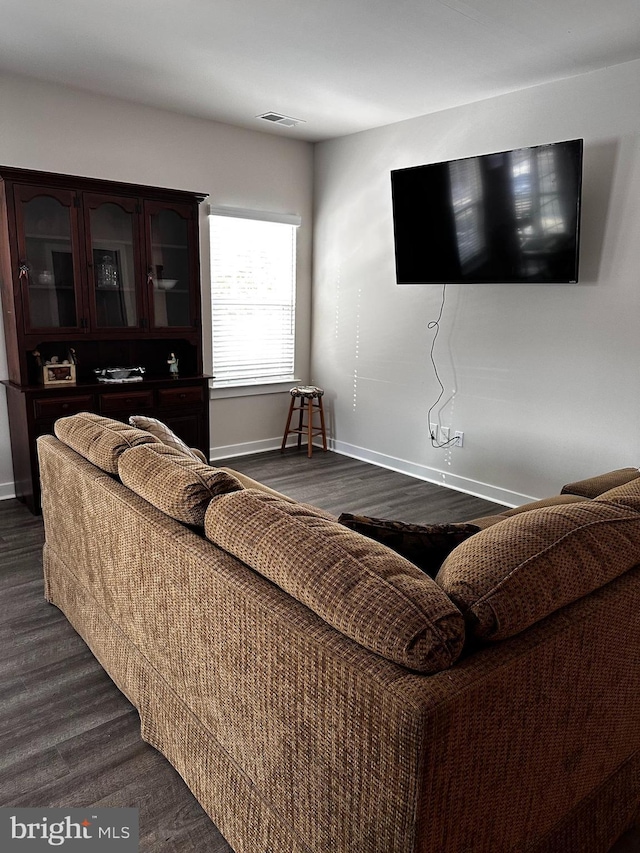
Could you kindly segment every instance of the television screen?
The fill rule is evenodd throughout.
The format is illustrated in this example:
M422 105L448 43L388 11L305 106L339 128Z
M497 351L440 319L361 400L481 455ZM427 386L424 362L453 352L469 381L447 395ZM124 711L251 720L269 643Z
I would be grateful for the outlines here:
M583 139L578 139L391 171L397 284L442 283L575 283L578 279L579 233Z

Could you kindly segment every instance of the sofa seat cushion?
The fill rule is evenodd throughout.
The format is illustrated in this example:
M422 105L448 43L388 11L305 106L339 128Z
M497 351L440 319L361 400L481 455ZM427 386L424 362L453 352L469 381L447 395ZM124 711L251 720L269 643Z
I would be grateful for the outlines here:
M160 443L159 439L147 432L116 420L87 412L83 412L58 419L54 425L54 430L56 437L99 468L113 475L118 474L118 459L124 451L135 446Z
M640 513L626 505L602 500L581 502L536 509L515 515L483 530L460 545L445 561L437 577L437 582L464 613L468 631L479 638L497 640L514 635L562 607L604 585L640 562Z
M627 468L618 469L599 475L579 481L566 484L561 490L562 494L571 494L591 499L597 497L606 491L636 479L640 478L640 469L632 467L625 467Z
M346 528L329 515L309 506L282 501L257 489L223 495L210 503L205 519L205 534L212 541L276 584L343 634L387 659L421 672L435 672L447 668L458 658L464 644L464 622L461 614L435 582L412 564L386 547Z
M118 464L119 477L125 485L166 514L177 520L190 525L203 526L206 508L213 497L243 488L241 484L233 475L210 466L163 443L135 446L121 455Z
M351 529L385 545L411 562L434 579L444 560L452 550L480 529L477 525L469 523L440 523L424 525L375 518L347 513L342 513L337 521Z

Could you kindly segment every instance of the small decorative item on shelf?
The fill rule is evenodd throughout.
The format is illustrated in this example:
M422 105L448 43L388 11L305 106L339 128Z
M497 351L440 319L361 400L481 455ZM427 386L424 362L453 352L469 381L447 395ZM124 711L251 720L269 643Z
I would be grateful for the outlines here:
M174 378L177 378L179 374L179 361L176 357L174 353L170 353L170 357L167 361L169 368L170 375Z
M119 288L119 280L118 269L111 255L104 253L97 268L97 285L98 289L113 290Z
M46 361L42 367L43 382L45 385L68 384L75 384L76 380L76 365L68 359L61 360L56 356L52 356L52 358ZM34 351L37 359L40 359L40 354Z
M125 383L142 381L145 373L145 367L116 367L112 368L106 368L102 369L98 368L93 371L97 378L98 382L107 383Z

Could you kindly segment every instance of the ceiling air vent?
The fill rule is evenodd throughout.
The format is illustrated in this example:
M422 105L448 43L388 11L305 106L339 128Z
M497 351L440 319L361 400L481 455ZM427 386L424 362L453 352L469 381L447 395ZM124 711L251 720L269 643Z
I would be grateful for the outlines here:
M274 124L277 124L282 126L291 128L305 121L287 116L271 111L260 115L256 117Z

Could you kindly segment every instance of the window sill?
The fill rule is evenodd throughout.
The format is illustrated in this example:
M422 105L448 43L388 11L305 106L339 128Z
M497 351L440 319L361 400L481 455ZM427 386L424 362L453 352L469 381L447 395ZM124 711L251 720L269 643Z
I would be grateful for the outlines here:
M254 396L268 394L288 392L293 387L300 382L294 378L285 380L261 383L252 382L244 384L224 384L216 385L215 381L211 382L209 388L209 399L220 399L236 397Z

